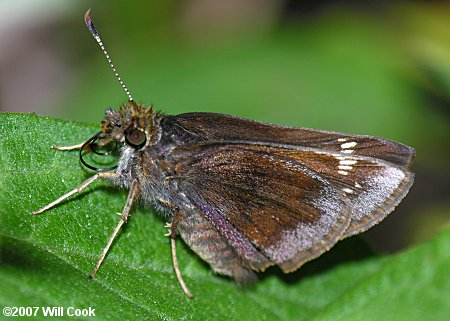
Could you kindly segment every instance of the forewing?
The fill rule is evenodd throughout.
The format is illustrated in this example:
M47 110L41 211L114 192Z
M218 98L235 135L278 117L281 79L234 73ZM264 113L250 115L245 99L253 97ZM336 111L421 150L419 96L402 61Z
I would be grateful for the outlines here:
M385 218L405 196L413 183L414 174L406 168L400 167L385 161L369 157L355 156L344 153L332 152L324 152L320 150L299 148L295 149L290 149L275 147L266 147L267 152L293 159L319 174L333 184L337 190L343 191L353 211L351 223L343 238L365 231ZM248 146L245 148L259 149L255 146Z
M216 143L209 144L196 144L175 149L171 155L176 163L174 178L179 189L216 229L222 233L229 242L233 243L238 253L245 252L240 250L239 245L242 240L234 240L241 237L248 241L263 255L286 272L295 270L305 262L315 258L331 247L340 239L347 229L351 218L351 213L342 191L335 188L331 182L295 159L288 156L274 153L265 146L239 145ZM230 226L240 233L229 232ZM246 266L253 266L248 261ZM249 260L243 256L244 261Z
M172 134L175 130L184 143L196 143L208 141L249 142L276 144L320 149L326 151L341 152L348 155L365 156L387 161L401 167L410 167L415 154L414 149L399 143L376 137L359 135L353 135L335 132L303 128L285 127L241 118L227 115L208 113L187 113L175 116L167 116L162 124L163 128L169 129Z

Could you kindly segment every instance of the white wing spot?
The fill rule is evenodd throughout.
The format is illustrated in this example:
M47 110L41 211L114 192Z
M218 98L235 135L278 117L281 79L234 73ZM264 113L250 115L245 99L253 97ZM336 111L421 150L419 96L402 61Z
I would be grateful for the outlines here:
M348 172L341 170L339 170L338 173L342 175L348 175Z
M353 194L353 190L349 188L343 188L342 191L344 191L344 192L349 194Z
M336 141L340 142L344 142L348 140L345 138L340 138Z
M357 160L345 159L344 160L340 160L340 165L353 165L357 163Z
M349 142L341 144L341 148L344 149L348 149L353 147L357 145L357 143L355 142Z

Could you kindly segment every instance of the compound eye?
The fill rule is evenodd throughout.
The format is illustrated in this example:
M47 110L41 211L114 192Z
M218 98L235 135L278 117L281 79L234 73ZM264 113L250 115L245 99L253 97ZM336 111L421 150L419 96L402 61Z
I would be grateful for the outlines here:
M129 129L125 134L125 139L127 144L137 149L140 148L145 145L146 141L146 136L144 132L138 129Z

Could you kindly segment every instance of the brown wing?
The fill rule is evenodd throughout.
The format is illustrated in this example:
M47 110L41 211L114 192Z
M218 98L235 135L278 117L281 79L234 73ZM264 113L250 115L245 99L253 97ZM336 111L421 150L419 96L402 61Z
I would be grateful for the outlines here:
M337 190L343 191L353 211L351 223L343 238L365 231L385 218L405 196L413 183L414 174L406 168L402 168L388 162L368 157L354 156L348 154L336 152L325 152L314 149L290 149L266 146L267 152L293 159L319 174L333 184ZM246 146L247 149L258 149L258 146Z
M338 190L327 180L293 158L286 155L277 154L264 146L239 145L216 143L209 144L196 144L175 149L171 156L177 161L175 178L179 189L202 214L225 238L234 248L237 254L250 253L241 257L244 265L254 269L260 262L252 263L254 255L246 242L250 242L253 247L274 264L278 265L286 272L293 271L306 262L320 255L331 247L340 239L347 229L351 218L351 212L342 191Z
M177 229L181 237L191 250L198 254L203 260L210 264L211 268L217 273L233 277L239 284L247 284L252 283L257 280L256 275L250 270L260 270L272 264L266 258L253 247L251 251L253 267L248 266L244 263L234 247L227 240L206 218L199 210L192 208L186 208L180 213L181 218L177 226Z
M271 143L284 145L305 147L338 152L351 155L366 156L387 161L401 167L410 167L415 154L414 149L399 143L380 138L369 136L353 135L335 132L302 128L287 127L260 122L227 115L208 113L187 113L181 115L165 117L162 126L166 126L172 130L178 128L178 135L184 139L184 143L209 141L248 142Z

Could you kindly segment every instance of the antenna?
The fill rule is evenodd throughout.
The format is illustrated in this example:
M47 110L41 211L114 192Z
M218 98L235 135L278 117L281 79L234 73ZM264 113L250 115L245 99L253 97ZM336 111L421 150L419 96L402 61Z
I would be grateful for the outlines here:
M91 18L90 14L90 10L89 8L85 14L84 20L90 32L95 39L99 45L109 63L109 64L113 71L121 86L122 86L129 98L129 102L134 102L134 100L131 94L119 75L107 51L104 46L98 33Z

